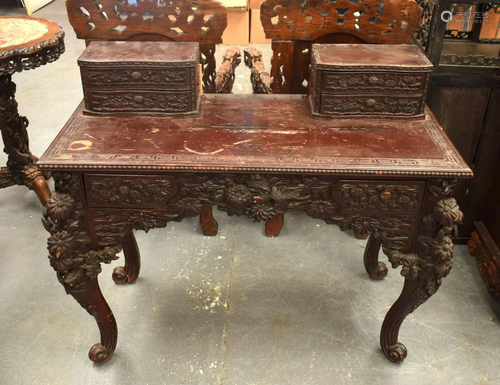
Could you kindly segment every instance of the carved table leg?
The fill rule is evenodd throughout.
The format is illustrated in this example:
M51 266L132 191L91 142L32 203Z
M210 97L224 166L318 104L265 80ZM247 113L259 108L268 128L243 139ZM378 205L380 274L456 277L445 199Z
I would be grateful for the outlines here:
M387 358L394 362L402 362L407 354L407 349L402 343L398 342L399 329L406 316L412 312L434 294L440 286L443 278L447 276L452 266L453 249L452 236L456 235L457 225L464 219L454 198L448 198L454 184L453 180L434 180L430 182L427 194L427 202L418 233L417 243L410 254L384 247L384 252L388 255L393 267L402 266L401 274L406 278L402 293L385 317L382 327L380 339L382 348Z
M141 263L140 257L140 253L138 247L135 237L132 231L131 231L123 238L122 245L125 261L125 267L120 266L116 267L113 271L112 278L116 284L134 283L139 275Z
M96 363L103 363L108 361L112 356L116 347L117 339L117 329L114 317L99 288L97 277L101 270L101 263L109 263L117 258L120 247L108 247L98 250L91 250L91 243L87 226L86 215L81 202L81 188L79 175L65 174L55 174L56 191L48 201L44 209L43 225L51 235L48 240L49 259L51 265L57 273L58 279L66 290L67 294L71 294L96 320L101 333L101 342L93 346L89 352L89 358Z
M218 231L218 224L213 216L212 207L210 206L204 206L200 214L200 223L203 234L209 236L213 236L217 235Z
M0 127L4 144L4 150L8 155L7 168L2 168L0 175L0 188L6 187L17 184L21 185L23 184L36 192L41 202L45 205L50 196L50 192L44 177L35 165L37 158L30 153L28 134L26 129L29 123L27 119L19 115L15 95L16 85L11 80L11 75L0 76Z
M280 215L274 217L270 219L265 222L265 233L267 237L276 237L279 235L283 225L284 215L282 214L278 214Z
M378 262L378 257L381 245L380 239L373 234L370 234L366 247L363 259L366 271L371 278L379 280L383 279L387 274L388 270L384 262Z

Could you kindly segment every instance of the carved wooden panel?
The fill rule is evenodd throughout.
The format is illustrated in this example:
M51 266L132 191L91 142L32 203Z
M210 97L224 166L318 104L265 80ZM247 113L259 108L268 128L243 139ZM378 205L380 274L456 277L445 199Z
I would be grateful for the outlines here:
M419 213L425 189L425 182L404 183L394 182L374 182L370 183L357 181L338 181L332 191L332 196L338 199L344 210L351 211L384 211L407 212Z
M409 0L343 0L331 1L309 0L302 1L290 0L266 0L261 5L261 20L267 38L274 39L311 41L332 33L345 33L353 35L368 43L379 43L408 44L419 25L422 10L415 1Z
M113 175L85 175L85 182L86 193L89 207L165 207L170 199L178 192L178 186L174 178L169 176L153 177L141 177Z
M227 25L227 12L225 7L217 1L206 0L190 1L186 0L182 1L158 0L151 1L133 0L66 0L66 4L69 20L75 31L78 38L90 40L125 40L135 35L143 34L160 35L175 41L187 41L212 44L222 43L222 34Z

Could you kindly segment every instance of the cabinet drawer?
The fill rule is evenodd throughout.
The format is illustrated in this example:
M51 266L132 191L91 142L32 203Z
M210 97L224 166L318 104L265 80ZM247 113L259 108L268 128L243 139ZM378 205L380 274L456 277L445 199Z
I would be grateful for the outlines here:
M417 214L420 210L425 190L425 182L416 182L368 181L342 180L337 182L332 190L332 197L339 202L344 212L349 212L353 211L358 212L393 212L400 213Z
M96 208L117 207L152 208L159 208L166 207L169 201L179 190L178 184L172 176L140 176L118 175L85 175L84 180L88 206Z

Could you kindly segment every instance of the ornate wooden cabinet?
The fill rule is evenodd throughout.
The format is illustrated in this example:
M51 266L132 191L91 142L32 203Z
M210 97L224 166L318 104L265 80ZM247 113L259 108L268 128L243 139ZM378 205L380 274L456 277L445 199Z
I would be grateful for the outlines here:
M197 115L199 111L199 87L198 72L199 44L190 42L175 43L169 42L155 42L97 41L91 43L77 61L81 70L86 114L93 115L174 115Z
M341 44L312 45L312 62L309 101L313 117L322 118L354 117L400 119L417 119L424 117L425 99L429 79L433 66L419 48L411 45L363 45Z

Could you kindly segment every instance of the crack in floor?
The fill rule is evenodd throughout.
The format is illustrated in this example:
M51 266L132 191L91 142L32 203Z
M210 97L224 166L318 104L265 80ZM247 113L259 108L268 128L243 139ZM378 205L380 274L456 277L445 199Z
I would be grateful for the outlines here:
M229 266L229 274L228 281L226 287L226 318L222 334L222 343L221 347L222 353L222 363L220 372L218 380L218 385L224 385L228 372L226 361L228 350L227 342L229 333L230 326L229 322L231 306L232 290L232 284L233 270L235 255L236 231L237 227L237 223L235 223L232 238L230 257Z

